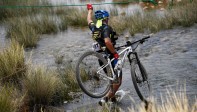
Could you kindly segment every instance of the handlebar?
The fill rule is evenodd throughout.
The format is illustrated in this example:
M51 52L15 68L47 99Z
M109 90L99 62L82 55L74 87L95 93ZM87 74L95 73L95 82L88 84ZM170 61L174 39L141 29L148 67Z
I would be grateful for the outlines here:
M122 47L127 47L137 43L143 44L147 39L151 37L151 35L152 35L154 34L150 34L145 36L143 36L145 37L141 39L133 42L129 41L126 42L126 44L121 46L116 47L114 48L118 50Z

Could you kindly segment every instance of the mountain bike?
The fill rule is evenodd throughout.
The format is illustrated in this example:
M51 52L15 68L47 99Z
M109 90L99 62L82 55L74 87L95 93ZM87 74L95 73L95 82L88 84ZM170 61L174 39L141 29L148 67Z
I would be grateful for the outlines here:
M110 59L105 47L101 50L95 51L88 51L83 54L78 60L76 66L76 78L79 85L83 92L90 96L91 97L96 98L100 98L106 95L114 83L117 82L118 77L122 74L122 68L124 67L125 61L129 61L132 80L134 87L140 99L146 103L151 94L151 90L150 85L148 79L148 75L144 67L139 59L137 52L135 51L139 44L143 44L149 37L150 39L150 35L146 35L148 36L145 36L141 39L133 42L129 41L125 42L127 43L121 46L115 47L116 51L121 51L117 53L121 56L120 57L116 65L113 69L112 65L112 61L115 59ZM95 43L94 48L95 46L99 47L99 45Z

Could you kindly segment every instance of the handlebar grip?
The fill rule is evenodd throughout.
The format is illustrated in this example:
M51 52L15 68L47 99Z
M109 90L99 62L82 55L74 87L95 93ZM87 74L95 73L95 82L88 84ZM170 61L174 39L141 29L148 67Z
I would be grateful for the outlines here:
M149 35L145 37L141 40L145 40L151 37L150 36L150 35Z

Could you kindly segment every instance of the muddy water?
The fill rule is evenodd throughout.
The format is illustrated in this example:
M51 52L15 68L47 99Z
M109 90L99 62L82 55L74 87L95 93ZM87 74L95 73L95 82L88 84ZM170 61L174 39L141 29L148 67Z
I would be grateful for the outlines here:
M153 95L160 103L160 95L165 94L167 87L178 92L181 84L183 87L186 82L186 89L189 100L190 103L195 101L195 97L197 94L197 31L197 25L193 25L195 26L189 28L185 28L179 27L171 30L167 30L163 31L157 33L145 43L138 49L141 60L148 72L150 80L153 90ZM67 31L59 33L55 35L44 35L42 39L39 42L37 48L32 50L32 60L34 64L43 64L49 67L56 67L55 60L55 55L64 56L63 61L75 63L78 57L87 50L91 50L92 40L89 34L89 29L83 29L69 28ZM123 83L120 89L122 89L128 92L128 95L123 99L119 105L119 107L125 110L129 107L134 104L130 98L134 99L137 105L140 101L132 85L128 63L127 63L124 70L123 75ZM84 94L78 98L71 102L66 103L63 107L65 110L82 109L86 109L94 107L100 109L97 104L99 99L95 99L91 98ZM141 38L142 34L136 34L134 38L129 39L133 40ZM121 37L120 38L117 43L121 44L125 42L125 38ZM26 53L29 54L30 50Z

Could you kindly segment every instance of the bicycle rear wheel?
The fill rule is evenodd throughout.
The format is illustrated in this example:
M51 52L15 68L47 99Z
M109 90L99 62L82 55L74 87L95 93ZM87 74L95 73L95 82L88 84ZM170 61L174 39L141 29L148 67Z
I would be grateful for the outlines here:
M107 94L110 88L110 85L111 81L102 75L109 76L112 74L109 71L109 66L106 66L105 69L101 70L100 70L99 74L98 71L101 67L102 66L107 64L107 62L105 58L100 54L96 52L92 51L87 51L89 52L84 53L79 59L76 65L76 76L78 83L80 87L83 91L85 93L91 97L96 98L100 98Z
M137 59L133 59L131 63L131 73L132 79L134 86L135 89L137 93L141 100L145 102L147 105L148 101L148 97L149 99L151 95L151 89L150 85L148 81L148 76L146 71L144 67L139 60L138 62Z

